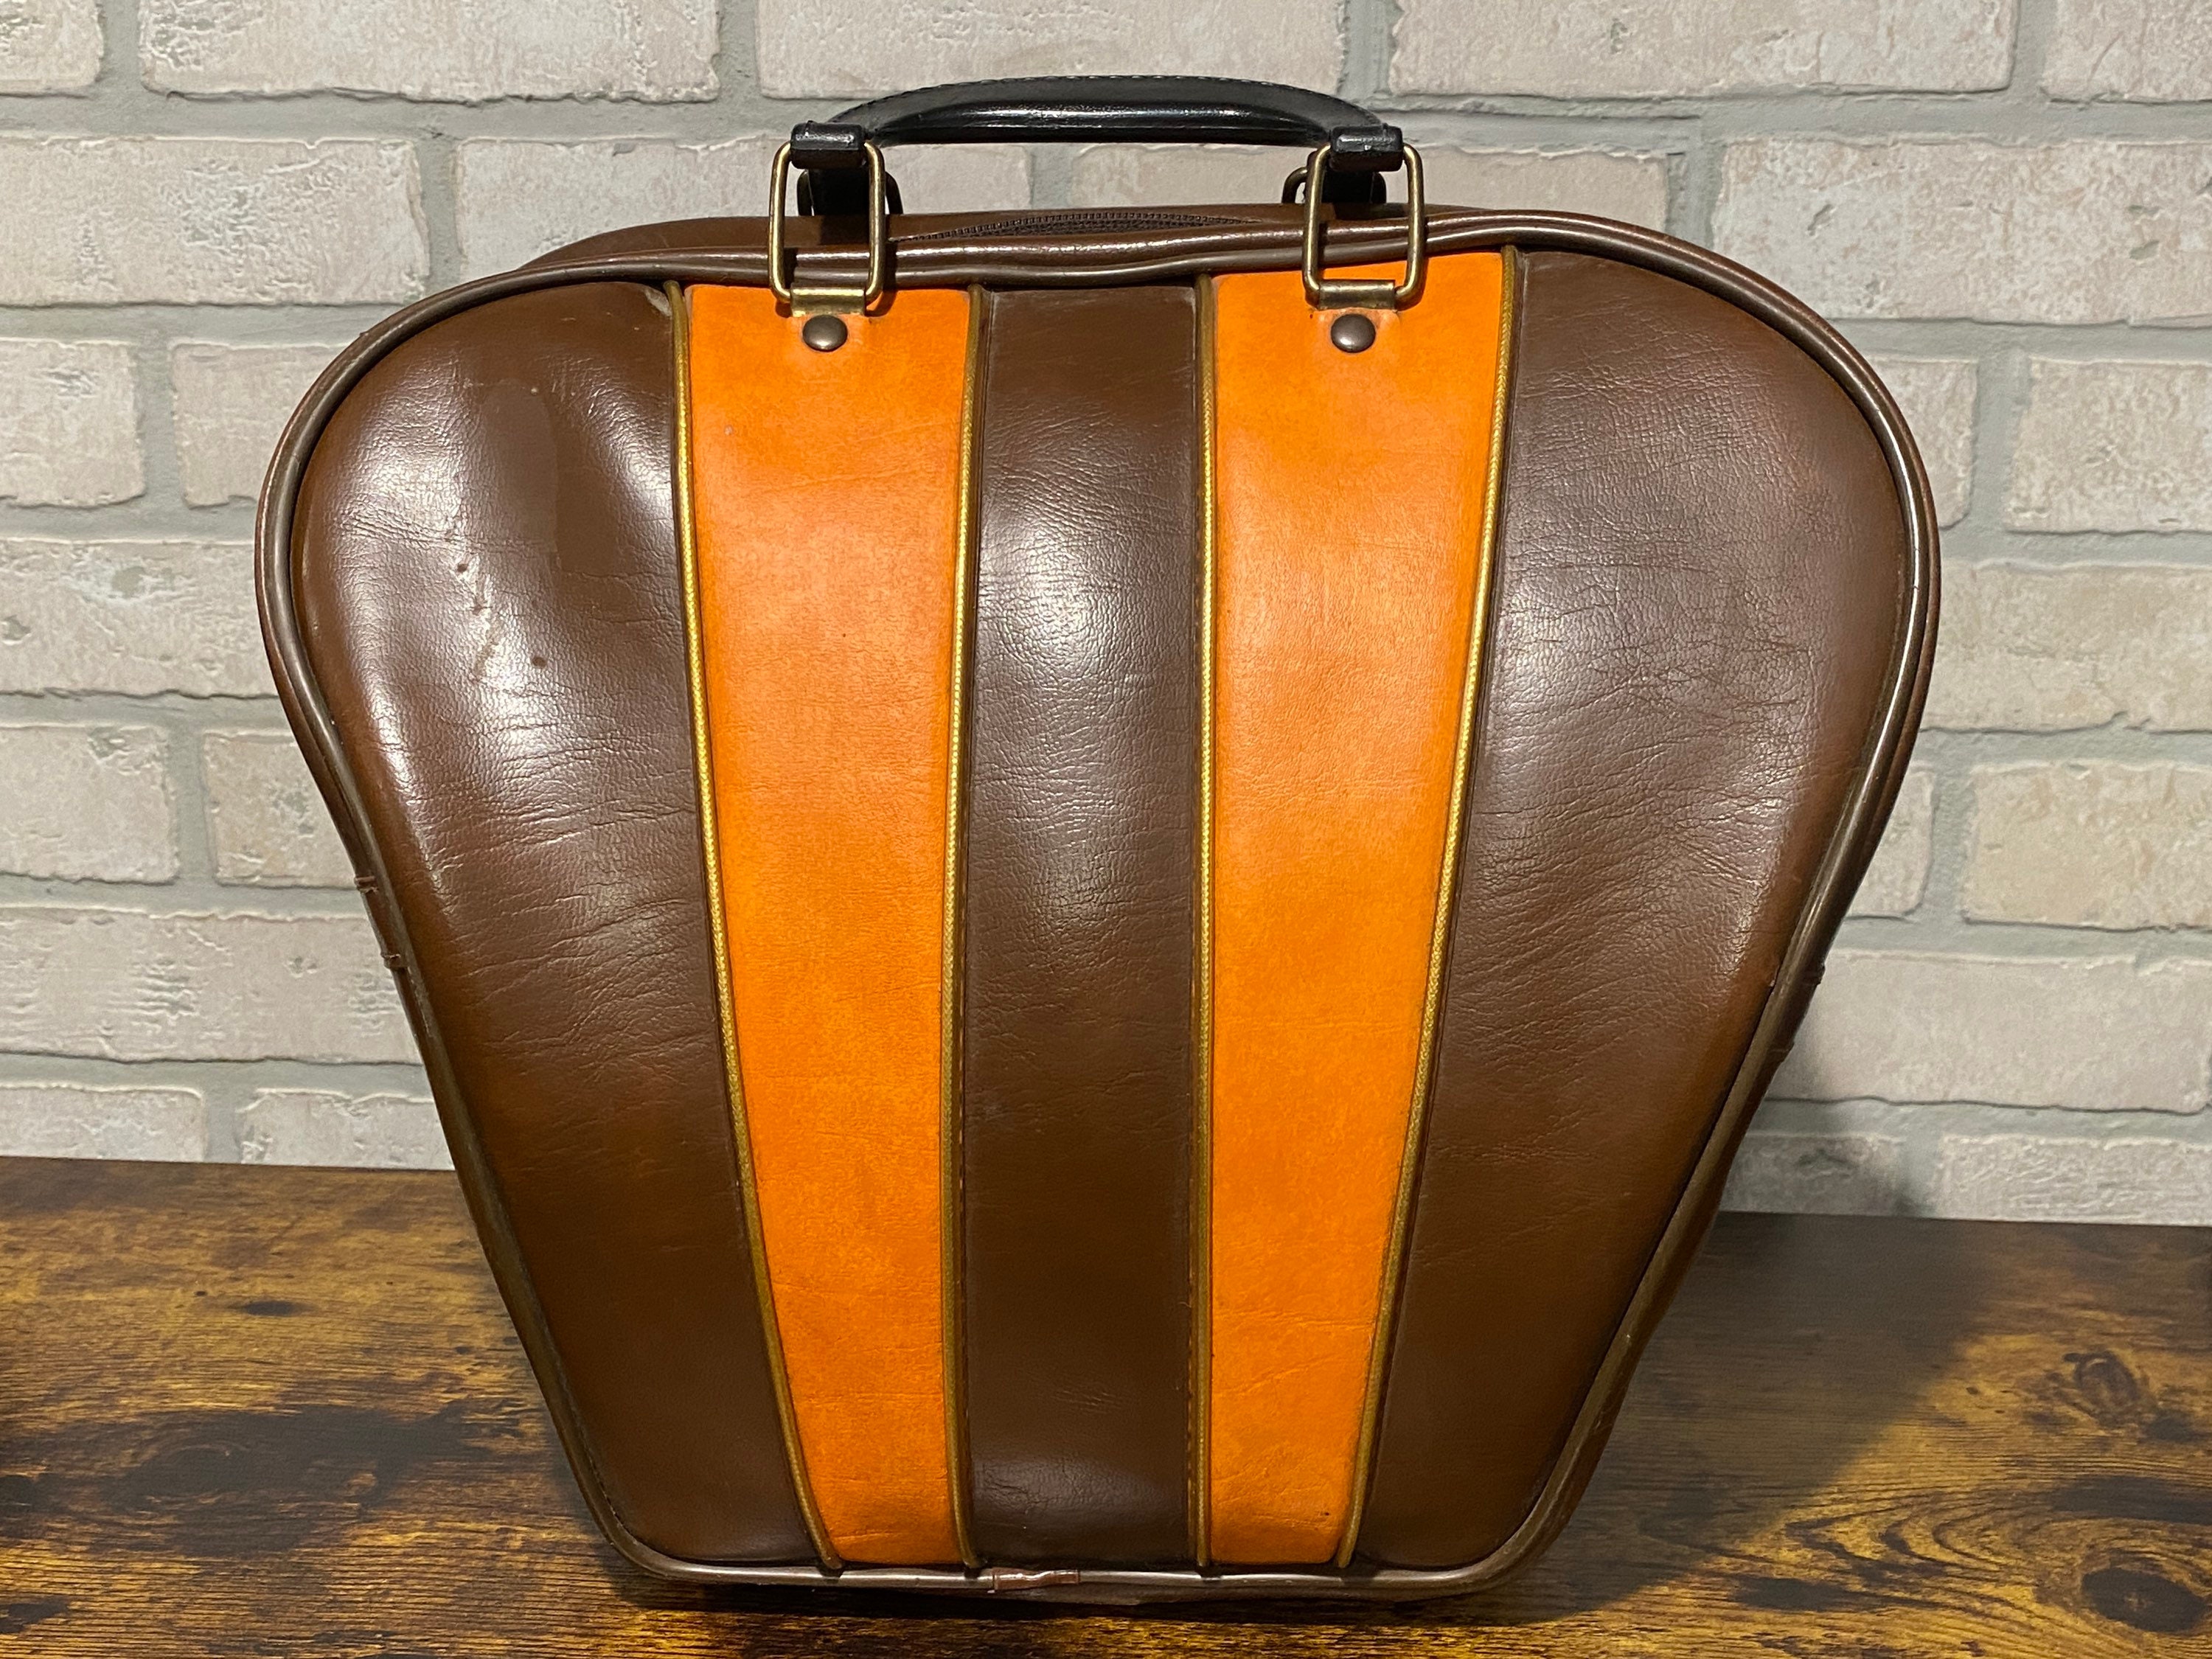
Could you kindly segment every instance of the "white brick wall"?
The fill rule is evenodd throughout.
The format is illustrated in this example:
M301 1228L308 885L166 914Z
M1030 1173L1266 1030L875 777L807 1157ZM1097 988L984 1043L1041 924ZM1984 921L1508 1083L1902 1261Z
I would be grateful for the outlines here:
M324 1091L262 1090L238 1114L240 1154L244 1162L362 1167L451 1168L452 1163L433 1102L428 1097L387 1094L357 1096Z
M1590 214L1663 230L1667 223L1670 191L1667 158L1663 155L1590 149L1513 150L1425 145L1425 187L1431 198L1440 203L1487 208L1510 206Z
M141 0L141 63L146 85L160 91L265 94L329 90L396 94L409 99L472 101L504 98L710 99L715 91L716 9L713 0L320 0L315 4L240 5L236 0Z
M1479 149L1428 143L1423 146L1426 195L1433 202L1459 205L1512 205L1587 213L1663 229L1669 200L1668 167L1663 155L1586 149L1548 150ZM1226 146L1207 149L1145 144L1101 144L1082 147L1074 155L1072 200L1081 206L1274 201L1297 158L1274 149Z
M1723 159L1713 242L1723 252L1770 275L1830 315L1840 318L1963 318L1992 321L2063 324L2191 320L2212 314L2212 144L2081 139L2039 144L1964 139L1833 139L1759 138L1729 146Z
M1939 1145L1933 1194L1941 1213L1972 1218L2034 1221L2081 1220L2212 1226L2212 1146L2176 1144L2165 1138L2141 1136L2095 1139L2067 1135L1994 1133L1945 1135Z
M1748 1141L1728 1200L1742 1206L2204 1220L2212 1180L2212 35L2201 0L336 0L293 6L222 0L16 0L0 5L0 185L11 233L0 241L0 1151L381 1164L444 1161L425 1086L338 846L274 703L251 596L251 501L289 407L340 343L410 296L629 222L762 210L775 135L854 94L988 75L1185 71L1286 79L1393 109L1424 149L1437 201L1588 211L1665 229L1745 259L1841 319L1915 425L1946 532L1945 609L1927 733L1795 1054ZM1273 198L1296 156L1281 151L991 147L892 155L917 210Z
M2113 930L2172 927L2212 928L2212 768L2171 764L2130 765L2103 762L2052 763L2038 762L1976 768L1972 775L1973 817L1963 893L1963 911L1972 920L2048 923Z
M237 346L218 342L183 342L171 350L172 420L181 492L187 505L205 506L256 497L287 416L339 349L337 345Z
M343 887L353 882L353 868L315 784L289 732L208 732L202 740L202 756L208 814L208 835L217 881L246 885Z
M1334 90L1339 79L1346 47L1338 0L1183 0L1179 3L1097 4L1094 0L759 0L757 24L761 85L772 98L858 95L942 82L1046 74L1199 74L1270 80Z
M60 1084L0 1085L0 1157L93 1157L166 1161L199 1161L209 1155L208 1112L204 1097L190 1089L90 1087Z
M2111 99L2166 101L2212 99L2212 35L2200 0L2056 0L2054 23L2041 83L2053 96L2069 100Z
M95 506L133 499L144 489L144 468L139 435L138 383L131 346L123 342L0 338L0 495L22 505Z
M96 78L101 62L103 37L99 0L15 0L0 16L0 94L72 93L89 87Z
M1747 1137L1732 1169L1725 1194L1726 1206L1734 1209L1821 1213L1881 1213L1893 1209L1903 1176L1904 1142L1893 1136L1756 1133Z
M1389 84L1399 93L1520 94L1547 97L1657 97L1814 88L1974 90L2002 87L2010 71L2013 0L1401 0Z
M1927 726L1961 730L2060 731L2116 724L2166 732L2212 732L2212 678L2203 667L2212 653L2212 568L2106 562L2051 565L1960 561L1946 567L1941 643L1926 714Z
M758 135L700 145L606 139L573 143L499 139L468 141L457 149L457 209L464 268L470 276L500 271L596 233L654 221L736 215L756 216L764 212L775 139ZM1026 205L1030 197L1028 154L1017 146L980 145L896 153L892 161L905 207L917 213Z
M1930 860L1933 828L1934 781L1925 770L1909 773L1899 791L1887 832L1855 895L1852 915L1905 917L1917 908L1924 894Z
M138 541L72 541L0 540L0 694L109 692L136 696L173 691L198 697L274 695L254 611L249 550L243 544Z
M158 726L0 726L0 799L14 804L0 822L0 873L69 879L167 883L177 874L176 818L169 781L167 737Z
M1972 359L1919 359L1875 354L1870 362L1893 393L1917 440L1936 504L1939 521L1946 528L1963 520L1968 508L1973 481L1973 446L1978 385L1978 365Z
M15 223L37 232L0 240L0 304L24 306L143 302L265 305L398 301L415 295L425 280L428 252L415 151L404 143L362 139L291 140L165 137L0 138L0 192Z
M1875 1097L1908 1103L1960 1101L2086 1110L2197 1114L2212 1103L2212 961L2167 961L2146 967L2124 957L2000 957L1843 948L1832 952L1825 981L1774 1088L1786 1098L1839 1100Z
M2006 505L2007 523L2021 530L2054 532L2166 532L2212 529L2212 363L2061 361L2038 358L2029 363L2029 396L2021 417Z
M413 1059L412 1044L371 928L362 915L157 914L118 908L0 906L0 1050L130 1060L289 1060L404 1062Z

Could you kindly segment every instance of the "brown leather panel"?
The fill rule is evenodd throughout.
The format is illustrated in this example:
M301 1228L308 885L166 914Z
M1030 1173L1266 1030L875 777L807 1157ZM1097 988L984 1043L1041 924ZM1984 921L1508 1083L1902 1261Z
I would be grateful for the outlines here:
M708 709L738 1053L769 1275L805 1462L824 1528L846 1560L897 1564L956 1562L944 1360L940 1100L948 767L969 301L961 292L902 295L878 316L851 318L842 349L817 353L763 290L701 287L691 291L694 473Z
M1711 295L1626 264L1549 252L1526 260L1492 634L1425 1155L1362 1555L1373 1562L1431 1567L1473 1562L1496 1548L1529 1512L1734 1074L1850 787L1863 767L1888 681L1911 572L1897 488L1865 417L1826 371L1768 326Z
M559 289L619 282L760 282L758 253L738 252L614 258L483 279L419 301L370 328L319 380L288 425L257 523L257 572L264 625L285 708L358 864L379 881L369 895L428 1063L484 1241L595 1515L626 1554L655 1572L702 1582L809 1586L830 1582L796 1550L785 1564L660 1554L611 1504L572 1388L483 1148L422 970L435 928L416 929L393 902L390 867L409 854L380 830L392 816L367 798L385 787L383 769L361 763L368 743L337 730L340 671L330 672L327 625L309 641L306 580L295 581L295 534L307 509L301 486L325 425L354 395L377 396L386 360L443 322L525 291L549 299ZM1889 486L1910 507L1904 571L1911 613L1884 666L1890 696L1846 827L1847 839L1819 878L1784 962L1792 975L1818 957L1875 841L1907 752L1932 641L1935 536L1924 478L1893 404L1855 353L1811 312L1747 272L1655 234L1565 215L1444 213L1431 221L1431 248L1437 253L1512 245L1592 254L1671 276L1744 311L1799 346L1844 390L1875 434L1890 465ZM1464 1566L1329 1572L1260 1570L1219 1576L1142 1568L975 1577L940 1568L860 1567L836 1582L854 1588L938 1590L1054 1599L1332 1595L1385 1599L1452 1593L1491 1583L1525 1564L1561 1523L1593 1461L1635 1356L1688 1255L1709 1205L1694 1198L1676 1210L1606 1361L1535 1513L1503 1548ZM1296 228L1253 240L1205 229L1093 237L927 241L901 253L899 281L911 286L1161 283L1200 270L1294 268ZM324 520L383 518L392 490L409 491L418 476L368 471L378 487L343 503L316 503ZM1802 1000L1793 990L1761 1020L1765 1037L1786 1031ZM1716 1194L1727 1146L1713 1144L1699 1164L1700 1192ZM452 446L441 445L418 463L448 464ZM1381 226L1355 244L1365 248L1390 234ZM453 446L475 443L475 428L453 434ZM506 520L463 528L498 535ZM1747 1079L1768 1069L1754 1056Z
M531 1277L595 1472L618 1516L649 1547L701 1561L802 1561L812 1559L785 1468L747 1256L719 1047L690 741L681 589L672 493L673 401L669 320L645 289L613 283L522 295L479 307L406 340L375 367L331 419L304 477L293 542L304 639L421 969L416 995L433 1018L474 1127Z
M1418 306L1377 317L1375 344L1354 356L1330 343L1331 314L1310 309L1296 273L1231 276L1217 283L1218 579L1212 1103L1211 1539L1224 1563L1321 1563L1334 1555L1344 1529L1422 1035L1484 513L1502 297L1499 255L1479 253L1437 261Z
M1192 930L1197 697L1195 581L1200 550L1196 322L1194 290L1181 287L991 295L981 347L977 575L966 854L964 1160L967 1414L975 1544L987 1561L1186 1562Z

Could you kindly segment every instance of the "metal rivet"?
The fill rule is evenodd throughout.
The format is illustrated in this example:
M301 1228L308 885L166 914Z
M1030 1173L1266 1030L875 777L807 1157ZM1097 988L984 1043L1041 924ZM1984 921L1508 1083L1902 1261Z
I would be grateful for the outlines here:
M1358 312L1346 312L1338 316L1330 325L1329 337L1333 343L1342 351L1351 354L1362 353L1374 344L1377 331L1371 318Z
M819 314L809 317L802 325L801 335L804 343L815 351L825 353L836 351L847 343L848 335L848 326L842 318L830 314Z

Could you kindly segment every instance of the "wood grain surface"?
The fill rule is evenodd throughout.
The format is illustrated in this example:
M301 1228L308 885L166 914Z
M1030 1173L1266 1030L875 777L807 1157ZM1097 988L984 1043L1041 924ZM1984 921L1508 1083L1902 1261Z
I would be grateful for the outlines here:
M424 1656L586 1654L678 1656L1370 1655L2027 1656L2212 1655L2212 1232L1838 1218L1724 1216L1647 1358L1594 1486L1560 1543L1515 1585L1485 1596L1397 1607L1229 1605L1112 1614L1014 1605L697 1590L660 1584L621 1562L589 1525L447 1175L4 1160L0 1183L0 1655Z

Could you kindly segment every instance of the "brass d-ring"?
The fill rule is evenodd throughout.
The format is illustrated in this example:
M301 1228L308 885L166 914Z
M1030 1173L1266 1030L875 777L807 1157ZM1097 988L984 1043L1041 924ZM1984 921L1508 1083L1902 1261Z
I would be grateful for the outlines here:
M1305 173L1305 210L1302 262L1303 283L1309 302L1315 309L1401 309L1413 304L1419 296L1425 269L1426 224L1423 167L1419 153L1408 144L1404 151L1407 178L1407 244L1401 278L1395 283L1384 279L1328 279L1323 275L1322 186L1334 145L1325 143L1310 155Z
M869 139L862 146L868 173L868 261L865 284L859 289L803 286L786 277L785 203L792 145L787 141L776 152L772 163L768 251L768 283L775 297L798 315L864 311L881 295L885 285L888 256L885 163L879 145Z

